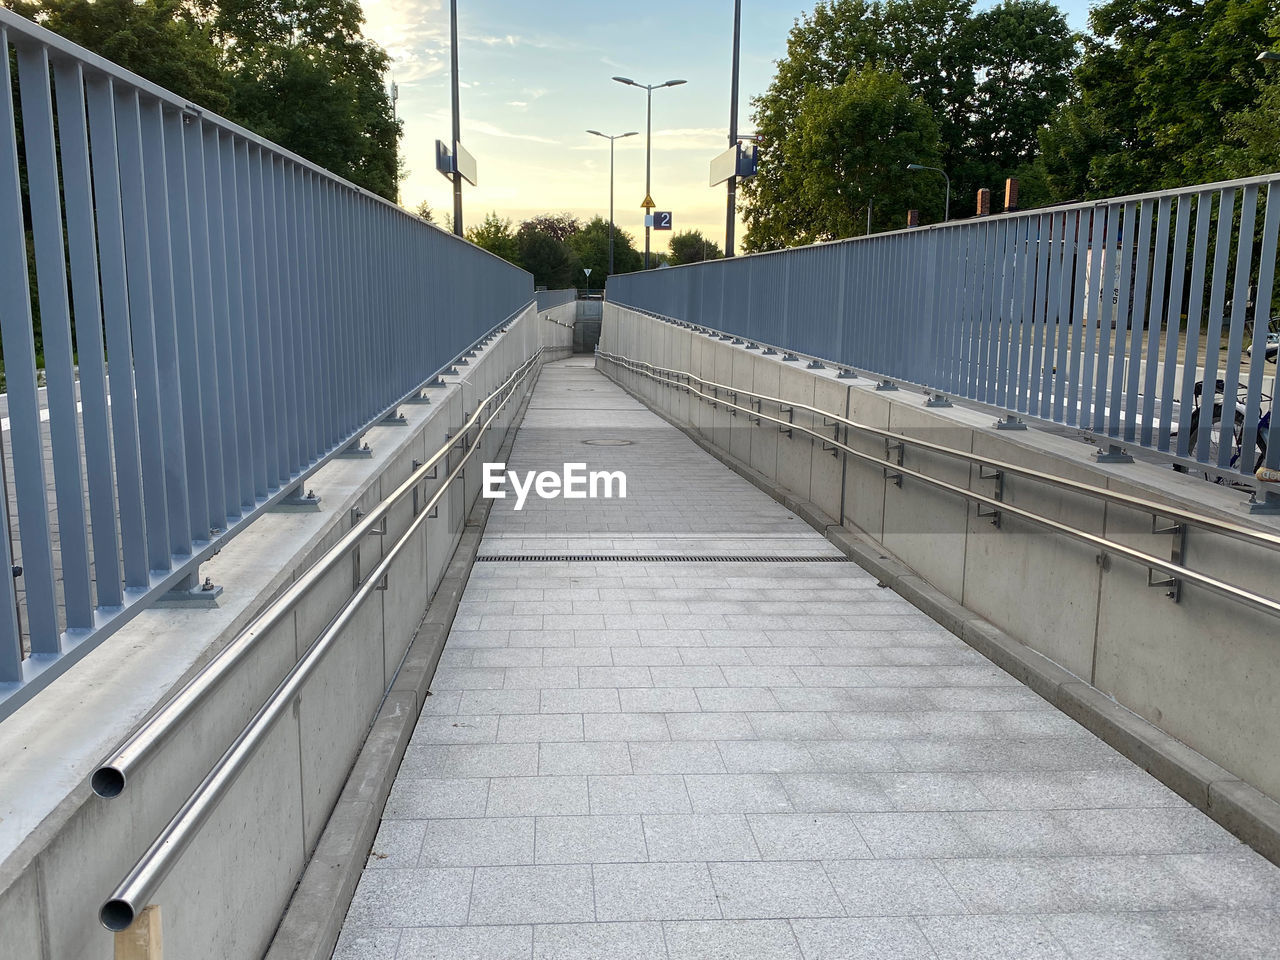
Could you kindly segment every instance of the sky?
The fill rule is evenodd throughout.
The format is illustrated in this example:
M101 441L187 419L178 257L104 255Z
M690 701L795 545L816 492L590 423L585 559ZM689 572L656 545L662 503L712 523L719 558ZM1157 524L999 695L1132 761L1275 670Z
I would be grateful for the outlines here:
M461 142L477 161L479 186L464 185L464 227L476 224L490 211L518 223L542 212L566 212L585 220L609 210L609 142L586 133L591 128L611 135L636 130L640 135L615 142L615 221L643 248L645 160L645 91L610 81L617 74L651 85L678 78L689 82L653 93L652 195L658 209L671 211L675 232L695 228L723 247L727 188L708 186L709 161L728 147L733 0L646 0L640 4L595 0L459 0ZM435 170L435 140L450 140L449 0L363 0L367 34L391 54L404 135L400 146L409 172L401 184L401 203L412 209L425 199L437 213L437 223L452 209L452 185ZM751 98L767 89L795 18L813 8L813 0L743 0L738 133L751 133ZM1086 28L1087 0L1058 0L1073 30ZM670 234L655 232L652 249L664 251Z

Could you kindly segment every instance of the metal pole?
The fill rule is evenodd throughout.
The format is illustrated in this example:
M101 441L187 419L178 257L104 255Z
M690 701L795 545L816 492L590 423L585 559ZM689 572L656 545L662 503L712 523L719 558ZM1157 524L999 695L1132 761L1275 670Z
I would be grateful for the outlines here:
M949 176L945 171L941 171L943 174L946 181L946 187L944 209L944 222L949 221L949 199L951 186Z
M458 69L458 31L457 0L450 0L451 15L452 129L454 164L455 168L452 175L454 200L453 233L459 237L463 236L462 209L462 179L457 167L457 158L460 139L459 74Z
M609 222L609 275L612 276L614 272L614 149L615 137L610 137L610 189Z
M867 225L866 234L870 235L872 227L872 210L873 198L869 198L867 209Z
M731 80L731 99L729 129L729 144L731 148L736 147L738 139L737 121L738 115L740 35L741 15L741 0L735 0ZM736 206L736 167L735 174L729 178L727 184L727 201L725 258L734 257Z
M647 96L646 147L646 200L651 194L651 111L653 86L646 86ZM652 208L646 208L644 268L648 269L650 265L650 237Z

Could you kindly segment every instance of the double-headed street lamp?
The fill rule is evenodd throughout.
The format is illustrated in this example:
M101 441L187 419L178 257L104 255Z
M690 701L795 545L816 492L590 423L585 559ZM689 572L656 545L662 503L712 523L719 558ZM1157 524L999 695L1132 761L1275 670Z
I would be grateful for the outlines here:
M663 83L653 85L641 84L629 78L616 76L611 79L618 82L646 90L647 94L646 151L646 199L650 197L651 191L651 140L652 92L656 89L680 85L688 82L682 79L669 80ZM650 262L650 222L646 220L645 237L644 268L648 269Z
M629 132L618 135L607 135L593 129L585 132L610 140L610 190L609 213L609 256L608 269L609 275L613 275L614 271L614 140L638 135L638 132Z
M940 173L944 178L946 182L946 189L944 213L944 222L949 220L949 207L950 181L949 177L943 169L936 167L926 166L915 163L911 163L907 165L907 169L913 171L931 171Z

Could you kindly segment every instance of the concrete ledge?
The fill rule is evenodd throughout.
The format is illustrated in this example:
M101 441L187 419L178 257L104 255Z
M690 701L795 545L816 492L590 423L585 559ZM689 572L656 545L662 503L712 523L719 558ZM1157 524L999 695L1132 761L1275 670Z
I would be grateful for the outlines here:
M381 821L382 813L426 697L476 557L492 502L481 497L472 510L458 544L354 764L349 777L265 956L265 960L330 960ZM537 379L535 375L506 434L499 456L505 458L509 453Z
M814 505L713 444L626 385L607 363L597 369L716 459L805 520L864 569L951 632L1160 781L1268 859L1280 866L1280 806L1260 791L1123 706L1083 680L953 600L864 533L842 526Z

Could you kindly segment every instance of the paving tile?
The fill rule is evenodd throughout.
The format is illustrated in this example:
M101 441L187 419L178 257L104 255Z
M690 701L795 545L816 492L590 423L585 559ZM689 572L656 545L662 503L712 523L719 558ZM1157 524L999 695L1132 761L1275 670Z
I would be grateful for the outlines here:
M390 869L366 871L361 877L345 921L354 927L397 927L462 924L466 922L472 872L468 869Z
M638 742L630 744L630 754L634 772L638 774L692 774L723 773L727 769L715 742L699 741L674 741L670 742Z
M525 714L538 712L539 696L537 690L468 690L462 692L458 712L466 714L497 714L514 713Z
M590 689L571 688L567 689L545 689L541 690L540 712L545 713L594 713L617 712L621 709L618 690L607 688L596 688Z
M402 762L399 775L405 778L421 777L442 778L507 776L531 776L537 773L538 749L536 744L492 744L415 746L411 743Z
M953 890L937 864L929 860L840 860L824 862L826 872L849 917L874 917L961 914L966 912L965 905Z
M814 759L804 745L787 741L752 740L724 741L719 746L724 762L724 768L730 773L771 773L801 771L811 771L814 767Z
M514 667L505 670L504 689L570 688L579 686L578 675L580 670L593 668L582 668L567 666L546 666L542 667Z
M1042 922L1034 917L990 916L950 917L920 917L917 921L939 960L1070 960L1070 955Z
M507 865L530 864L534 862L534 820L527 818L490 818L435 820L422 822L425 829L417 865L422 867Z
M629 814L668 814L692 812L684 778L680 776L662 775L636 775L632 776L589 776L590 806L592 815Z
M724 775L691 775L684 778L694 813L742 813L791 812L792 806L780 778L772 774L728 774Z
M805 960L934 960L935 956L928 941L914 919L907 917L859 917L847 919L796 919L790 923Z
M624 711L636 713L697 713L701 708L693 688L665 687L625 689L617 691Z
M782 708L771 690L764 688L742 687L703 687L696 690L701 710L708 712L744 712L778 710Z
M544 713L536 715L504 715L500 717L497 732L497 741L502 742L564 742L582 739L582 716L578 714L558 714Z
M534 927L533 960L665 960L668 956L661 924L657 922L611 922L583 924L547 924Z
M642 819L649 861L712 860L758 860L759 854L746 818L741 815L720 815L697 814L693 815L647 815Z
M422 779L397 778L390 791L383 816L392 819L461 818L483 816L490 782L482 778L456 779L452 778Z
M568 923L594 920L592 867L584 865L552 865L546 866L477 867L471 893L469 924L548 923Z
M419 856L428 821L393 819L383 819L380 825L364 869L412 868L418 866Z
M402 931L398 928L360 927L349 923L344 926L332 956L332 960L395 960Z
M694 712L676 712L667 714L666 723L672 740L716 740L714 741L753 739L756 735L745 713L725 713L705 714Z
M878 784L865 774L781 774L781 779L791 803L797 811L814 812L843 812L886 809L888 802Z
M721 914L707 865L703 863L645 863L641 864L607 864L594 866L596 915L599 921L629 920L670 920L719 919Z
M639 713L593 714L588 713L583 716L584 728L584 739L594 741L625 741L670 740L671 736L662 714Z
M641 688L653 686L649 666L612 666L608 667L579 667L580 686L584 687L597 688Z
M663 924L670 960L773 960L803 960L798 945L789 925L783 920L711 920L707 921L673 921Z
M489 817L516 817L570 815L584 815L588 813L587 780L586 776L535 776L531 777L495 778L491 781L485 815Z
M631 755L627 743L588 742L547 743L540 744L539 760L537 774L544 776L616 774L623 775L632 773Z
M716 862L709 865L725 918L775 918L824 917L843 916L845 912L821 862Z
M450 716L430 716L421 718L416 725L412 739L418 745L461 743L494 743L499 719L495 716L452 715Z
M643 862L647 860L645 836L640 816L616 816L595 815L587 816L541 817L537 818L536 841L536 859L538 863L584 863Z
M1040 920L1074 960L1127 960L1140 957L1157 957L1163 960L1198 960L1211 957L1272 960L1280 955L1277 937L1280 914L1273 910L1261 912L1198 911L1181 913L1080 913L1041 916Z
M526 925L444 927L408 929L403 932L396 960L528 960L532 955L533 927Z
M806 860L857 859L871 857L872 853L849 815L841 814L760 814L748 815L747 820L763 860Z

